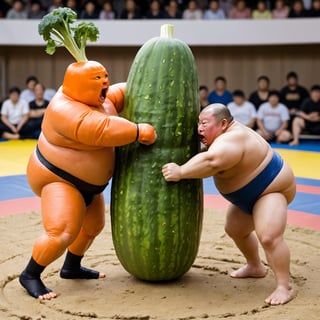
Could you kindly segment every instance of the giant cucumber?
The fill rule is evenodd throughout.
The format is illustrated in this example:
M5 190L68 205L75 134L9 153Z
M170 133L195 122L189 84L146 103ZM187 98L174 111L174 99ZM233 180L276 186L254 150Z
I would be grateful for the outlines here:
M197 122L199 110L198 81L194 57L189 47L183 42L173 37L173 25L162 25L161 36L150 39L139 50L132 64L127 81L124 110L122 116L136 123L149 123L155 127L158 138L154 145L147 146L136 143L117 148L115 173L112 181L111 202L111 220L113 241L116 253L123 267L131 274L140 279L150 281L164 281L176 279L189 270L195 260L199 245L202 225L203 207L202 181L197 179L186 180L176 183L169 183L164 180L161 171L163 164L170 162L183 163L199 152L199 143L197 133Z

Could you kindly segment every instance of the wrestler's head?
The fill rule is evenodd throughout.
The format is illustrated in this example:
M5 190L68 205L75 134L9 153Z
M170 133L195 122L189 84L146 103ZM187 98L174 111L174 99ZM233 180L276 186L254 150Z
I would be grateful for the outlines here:
M92 106L100 106L104 101L106 97L106 94L110 84L107 71L100 63L93 61L88 61L86 62L78 62L70 64L67 69L65 73L64 80L62 85L62 89L63 93L67 95L73 99L82 103Z
M201 141L204 145L208 147L212 144L215 139L227 130L230 124L234 120L228 108L222 104L216 103L215 104L211 104L204 108L201 112L199 116L198 128L198 132Z

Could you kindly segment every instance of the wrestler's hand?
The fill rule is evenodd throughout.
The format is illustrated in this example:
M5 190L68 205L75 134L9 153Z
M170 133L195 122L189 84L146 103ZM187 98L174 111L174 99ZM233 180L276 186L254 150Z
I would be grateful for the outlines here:
M152 144L156 141L157 137L157 135L154 128L151 125L143 123L142 124L138 124L137 127L138 132L137 133L137 141L141 143L142 144L148 145Z
M162 173L166 181L180 181L181 179L181 167L175 163L166 163L162 168Z

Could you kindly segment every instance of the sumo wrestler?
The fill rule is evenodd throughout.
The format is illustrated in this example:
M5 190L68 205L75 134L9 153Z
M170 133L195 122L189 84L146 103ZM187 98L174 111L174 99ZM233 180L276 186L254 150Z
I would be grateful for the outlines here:
M146 145L154 143L156 139L155 129L150 124L136 124L117 116L123 107L125 84L110 85L107 71L99 62L90 61L73 63L67 68L62 85L48 106L43 121L42 132L35 150L31 156L27 168L27 178L32 189L41 199L41 206L44 234L35 241L30 261L19 277L20 283L31 296L43 300L55 298L57 294L45 286L41 279L41 274L45 268L63 254L67 250L65 261L60 272L61 277L67 279L95 279L105 277L102 273L81 266L81 259L96 237L102 230L104 226L105 206L103 192L113 174L115 159L114 147L131 143L137 141Z
M225 231L231 237L246 259L247 264L230 274L233 278L264 277L268 271L260 260L258 242L263 247L269 265L275 276L276 288L264 301L271 305L277 305L284 304L293 299L295 295L290 276L290 252L283 236L286 227L288 204L294 199L296 191L295 177L291 168L271 147L263 138L254 131L234 120L228 108L221 104L211 104L202 110L199 116L198 131L201 141L208 149L207 151L197 154L184 164L168 163L163 166L162 172L166 181L179 181L183 179L214 177L214 182L221 195L230 202L226 218Z

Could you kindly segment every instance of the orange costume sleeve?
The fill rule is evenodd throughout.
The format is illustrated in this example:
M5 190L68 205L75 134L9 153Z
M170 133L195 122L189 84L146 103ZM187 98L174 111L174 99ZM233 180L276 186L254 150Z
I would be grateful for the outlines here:
M124 100L126 84L125 82L121 82L121 83L114 84L110 86L107 93L107 97L103 105L104 105L105 109L111 103L113 109L115 109L117 113L120 113L123 109L124 104Z
M59 91L51 102L46 112L43 123L43 133L48 141L55 144L66 147L71 146L74 148L88 149L99 146L107 147L124 145L135 141L137 137L137 126L136 124L118 116L108 114L103 106L99 107L91 107L72 99Z

